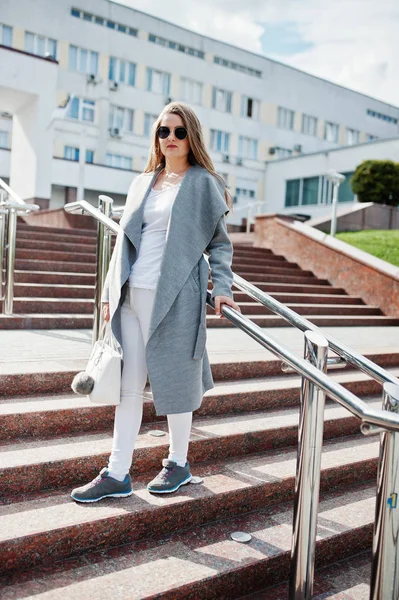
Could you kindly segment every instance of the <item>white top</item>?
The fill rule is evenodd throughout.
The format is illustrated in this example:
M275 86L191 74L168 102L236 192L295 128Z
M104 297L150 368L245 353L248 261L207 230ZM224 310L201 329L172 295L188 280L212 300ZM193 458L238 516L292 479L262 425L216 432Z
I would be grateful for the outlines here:
M172 207L174 201L181 184L181 183L159 190L155 190L152 188L145 202L139 251L138 256L132 267L129 279L129 286L150 289L156 289L165 245L166 234Z

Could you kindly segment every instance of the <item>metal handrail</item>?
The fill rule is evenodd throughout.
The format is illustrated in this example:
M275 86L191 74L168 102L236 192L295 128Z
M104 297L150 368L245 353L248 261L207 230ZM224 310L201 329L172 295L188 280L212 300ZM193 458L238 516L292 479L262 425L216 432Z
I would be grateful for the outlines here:
M64 211L71 213L79 213L83 214L85 212L94 217L98 221L110 229L113 233L117 234L121 228L121 226L105 215L105 214L88 202L84 200L73 202L64 205Z
M343 358L349 363L365 373L380 383L389 382L399 385L399 379L394 376L381 367L349 347L305 318L272 297L238 275L234 273L234 284L241 290L283 318L292 325L304 332L310 330L320 333L327 339L332 350Z
M14 287L14 276L16 252L17 218L18 214L27 214L40 209L40 205L25 203L0 177L0 297L2 300L2 308L5 315L13 315ZM4 295L3 292L3 272L2 267L5 250L7 250L6 255ZM7 221L7 237L6 234L6 219ZM7 198L4 197L6 192Z
M305 359L301 358L268 335L247 317L227 305L221 305L221 312L226 318L291 367L302 376L300 421L298 432L298 449L293 528L291 553L290 600L310 600L312 596L316 540L317 514L318 510L325 399L326 394L362 421L362 433L369 433L371 428L382 432L373 545L373 562L370 592L370 600L396 600L399 596L399 549L397 541L399 534L399 522L397 516L389 510L397 507L399 495L399 404L399 381L373 362L353 351L248 282L234 273L233 284L304 332L305 344ZM382 409L371 408L362 400L327 375L327 352L330 339L334 350L349 362L383 383L384 400ZM110 236L105 232L106 228L116 233L123 229L103 213L112 214L112 198L100 196L101 211L84 201L69 204L64 207L67 212L86 211L99 221L97 251L97 278L103 280L110 260ZM102 281L96 288L95 322L102 319L98 301ZM206 298L207 304L215 308L209 289ZM203 254L209 265L209 258Z
M286 362L297 372L312 382L363 422L375 425L385 429L399 431L399 416L381 409L371 408L362 400L341 385L332 380L326 375L292 352L281 344L265 334L262 328L234 309L226 305L222 305L221 311L230 321L248 334L260 344ZM214 302L210 298L211 292L208 291L207 301L214 309ZM327 339L323 332L319 330L317 332Z

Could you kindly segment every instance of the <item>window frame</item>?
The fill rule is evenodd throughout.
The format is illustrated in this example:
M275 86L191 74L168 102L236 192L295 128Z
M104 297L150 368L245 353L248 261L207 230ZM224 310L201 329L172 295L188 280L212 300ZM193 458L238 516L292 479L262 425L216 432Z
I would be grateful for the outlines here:
M284 129L292 131L294 130L295 115L295 111L291 109L282 106L278 106L277 124L278 128ZM290 120L287 127L288 118Z
M98 75L99 65L99 53L95 51L90 50L81 47L74 44L69 44L68 53L68 69L73 72L89 75L91 74ZM76 61L72 59L72 52L76 50ZM92 69L93 65L93 59L95 62L95 70ZM85 64L85 69L81 69L82 64Z
M226 113L231 114L232 110L232 92L228 90L214 86L212 86L212 108ZM220 101L222 103L222 107L219 106ZM219 95L219 101L218 98L218 93ZM220 93L221 95L221 101L220 98Z

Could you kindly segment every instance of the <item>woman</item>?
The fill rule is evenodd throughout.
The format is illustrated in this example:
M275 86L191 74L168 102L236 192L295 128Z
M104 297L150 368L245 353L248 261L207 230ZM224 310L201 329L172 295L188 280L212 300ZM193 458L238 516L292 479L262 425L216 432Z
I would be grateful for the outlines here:
M221 307L223 303L240 311L232 295L232 245L227 233L225 219L231 200L221 177L216 174L203 140L200 122L192 109L183 103L173 102L165 107L154 124L149 160L144 172L135 179L130 187L125 208L102 295L104 320L111 320L111 328L123 351L123 361L120 404L115 407L113 447L108 464L93 481L72 491L72 499L82 502L94 502L106 497L123 497L133 494L130 473L133 452L142 420L143 392L148 374L157 415L167 415L170 440L168 457L162 460L162 470L146 487L152 493L171 493L190 481L192 476L187 458L193 411L201 405L203 393L214 386L206 348L206 307L209 267L203 253L208 251L213 287L210 297L214 300L216 315L221 316Z

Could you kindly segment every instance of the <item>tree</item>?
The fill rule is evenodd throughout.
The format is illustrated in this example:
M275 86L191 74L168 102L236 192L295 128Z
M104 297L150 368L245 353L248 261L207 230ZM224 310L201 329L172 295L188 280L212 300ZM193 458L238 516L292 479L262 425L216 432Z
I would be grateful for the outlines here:
M350 181L351 187L354 194L357 194L358 202L370 202L394 206L399 206L399 164L389 160L365 160L357 167L355 172Z

